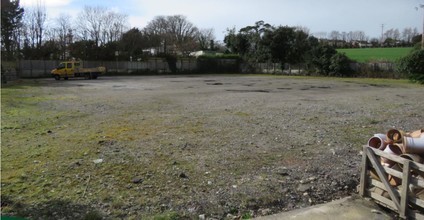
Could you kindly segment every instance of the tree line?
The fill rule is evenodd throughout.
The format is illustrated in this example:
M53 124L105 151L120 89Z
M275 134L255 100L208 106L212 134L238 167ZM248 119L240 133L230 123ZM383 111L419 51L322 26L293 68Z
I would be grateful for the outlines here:
M128 16L100 6L95 7L85 6L75 19L65 14L61 15L52 22L47 22L47 13L45 7L39 3L35 7L25 8L20 7L19 0L1 0L2 42L2 59L68 59L72 57L87 60L113 60L117 58L126 60L130 57L139 58L147 54L175 54L188 55L189 52L197 50L212 50L220 47L215 42L214 30L210 28L201 29L197 27L183 15L163 16L157 16L143 29L128 27Z
M337 48L347 48L370 47L412 47L421 40L421 35L416 28L407 27L401 31L397 28L392 28L385 31L382 34L379 38L371 38L362 31L353 31L347 32L331 31L330 33L324 32L318 32L311 35L316 37L322 41L325 41Z
M243 28L238 32L234 29L228 30L223 43L217 42L212 28L199 29L183 15L157 16L142 29L128 26L128 16L99 6L95 7L86 6L78 14L75 19L65 14L48 23L46 8L39 2L35 7L23 8L19 5L19 0L1 0L1 19L2 59L62 59L76 58L84 60L136 60L152 54L156 55L171 54L185 56L194 51L201 50L213 50L222 52L239 54L250 61L270 60L282 62L297 63L304 60L306 56L311 56L311 50L317 42L323 44L334 47L356 47L359 42L376 42L374 46L381 46L381 39L369 39L363 31L347 32L334 31L329 34L323 33L309 34L309 30L304 27L274 27L263 22L258 22L254 25ZM387 30L384 35L384 46L411 46L414 42L414 38L419 37L416 29L406 28L401 32L396 29ZM309 55L305 55L305 51L309 51ZM292 50L286 48L297 48Z
M238 31L235 29L229 29L224 41L229 51L240 55L246 63L253 65L252 70L255 63L279 63L284 70L288 64L289 70L291 65L307 64L303 68L322 75L343 76L348 76L352 74L349 64L351 62L346 55L337 52L335 48L328 44L320 42L318 38L308 34L306 29L303 27L273 26L263 21L258 21L253 25L242 28Z

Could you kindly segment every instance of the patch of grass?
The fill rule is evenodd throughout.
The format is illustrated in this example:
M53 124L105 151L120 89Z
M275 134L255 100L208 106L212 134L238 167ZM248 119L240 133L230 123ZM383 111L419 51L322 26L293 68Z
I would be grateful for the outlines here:
M180 218L178 214L174 212L167 212L169 213L158 214L154 216L150 217L149 217L146 219L153 220L179 220Z
M357 48L353 49L339 49L336 51L340 52L345 53L349 58L358 62L367 62L386 61L393 62L402 57L408 54L412 49L413 48Z
M241 219L252 219L253 218L251 213L249 212L245 212L247 213L242 214Z
M235 112L234 114L241 117L249 117L252 115L246 112Z
M269 74L271 75L261 74L263 75L258 74L258 76L264 77L265 76L278 79L288 79L307 80L309 81L314 80L330 82L332 81L339 82L346 82L351 83L366 84L371 85L369 84L379 85L392 86L390 85L397 86L409 86L422 87L422 85L414 83L407 79L397 79L375 78L357 78L335 77L313 76L296 76L274 75Z
M95 211L91 211L89 212L85 215L83 219L86 220L99 220L103 219L102 215L99 212Z

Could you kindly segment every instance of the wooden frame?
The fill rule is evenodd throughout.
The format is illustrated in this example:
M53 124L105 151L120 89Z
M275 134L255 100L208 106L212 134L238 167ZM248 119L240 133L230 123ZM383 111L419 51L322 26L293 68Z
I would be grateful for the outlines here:
M424 170L424 165L419 163L402 158L402 157L387 153L377 149L365 146L363 148L359 194L363 197L369 197L375 200L375 202L388 208L398 213L400 218L407 219L424 219L424 200L419 199L411 192L410 187L420 188L424 188L424 180L423 176ZM398 164L402 167L402 172L382 165L379 158L386 158ZM401 179L401 184L398 186L392 186L388 179L389 175L393 178ZM373 189L378 189L387 192L388 196L383 196L373 191ZM370 172L376 173L377 177L372 177ZM411 175L412 172L421 174L422 175Z

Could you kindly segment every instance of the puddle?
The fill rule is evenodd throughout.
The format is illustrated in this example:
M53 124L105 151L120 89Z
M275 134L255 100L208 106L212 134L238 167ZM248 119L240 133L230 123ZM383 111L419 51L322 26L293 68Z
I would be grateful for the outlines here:
M251 92L264 93L268 93L271 91L267 90L227 90L225 91L232 92L236 92L247 93Z

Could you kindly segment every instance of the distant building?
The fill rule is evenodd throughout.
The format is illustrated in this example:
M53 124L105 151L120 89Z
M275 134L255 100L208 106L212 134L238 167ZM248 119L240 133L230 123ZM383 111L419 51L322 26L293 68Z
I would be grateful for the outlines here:
M366 42L359 42L359 44L358 44L360 48L366 48L373 47L373 44Z
M200 56L209 55L211 56L222 55L222 53L218 53L215 51L200 50L200 51L191 52L189 55L189 56L196 57L196 58Z
M143 54L147 55L156 56L158 53L159 52L157 48L150 48L146 49L141 50L143 51Z

